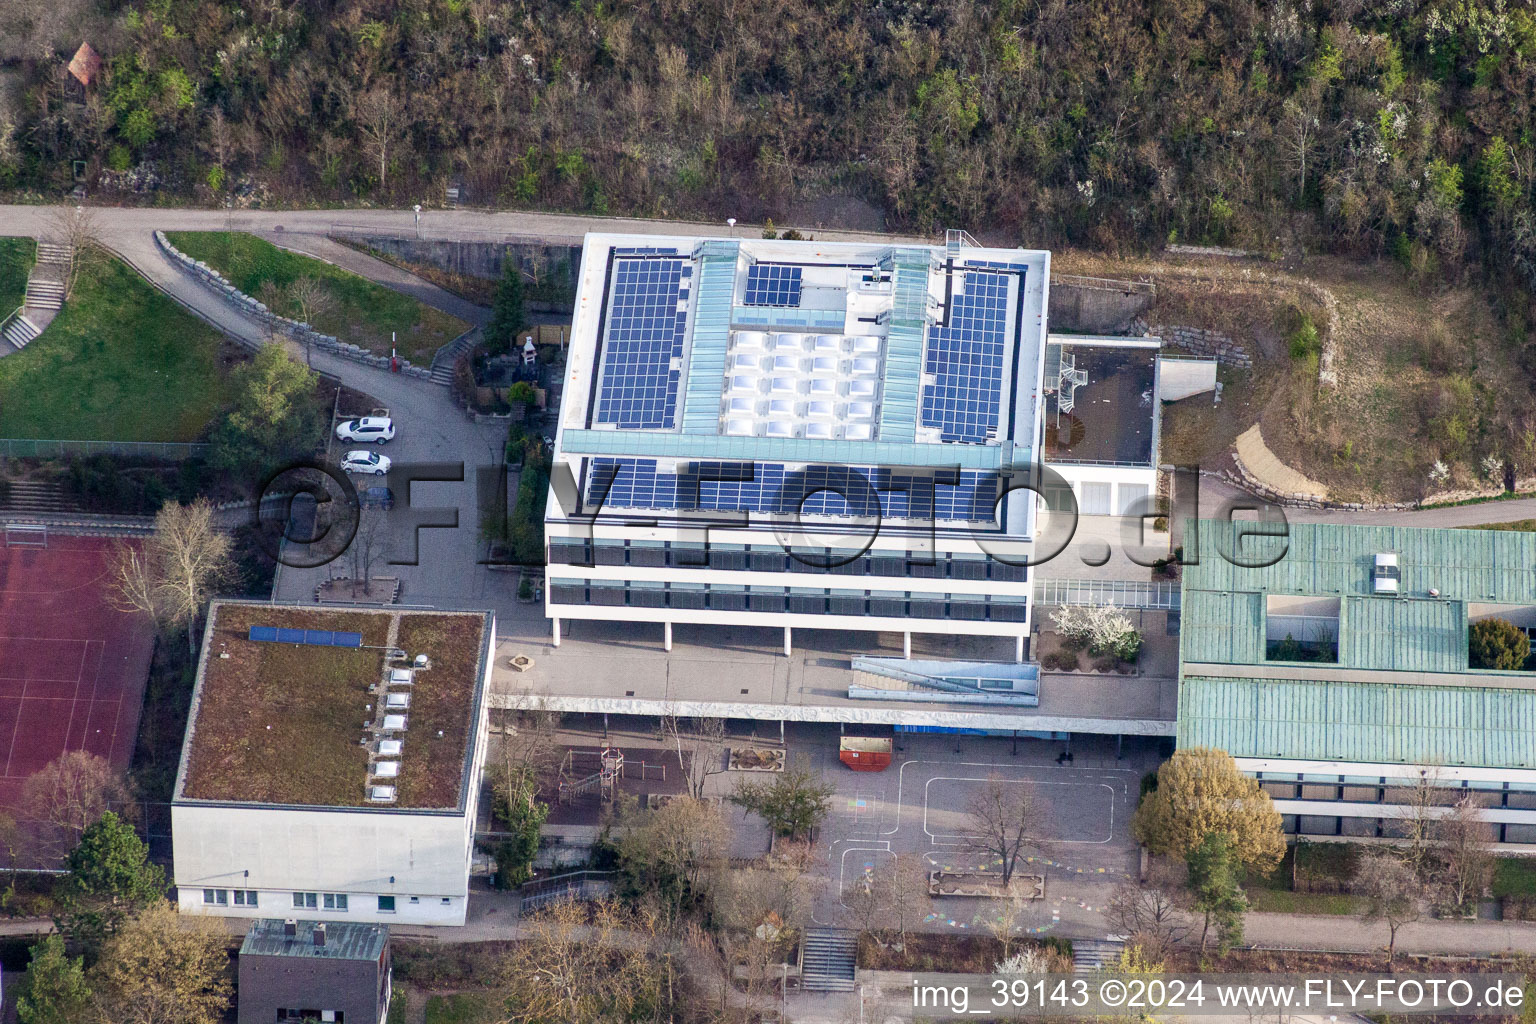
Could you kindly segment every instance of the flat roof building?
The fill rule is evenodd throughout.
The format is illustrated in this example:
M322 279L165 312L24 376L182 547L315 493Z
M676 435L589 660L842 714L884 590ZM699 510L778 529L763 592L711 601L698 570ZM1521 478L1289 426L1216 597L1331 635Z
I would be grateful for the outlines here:
M282 1024L287 1021L326 1024L383 1024L388 1015L392 980L388 926L353 923L266 919L254 921L245 937L238 956L238 1024Z
M485 742L494 617L490 613L327 609L220 600L210 607L172 808L175 879L183 912L430 924L463 924Z
M981 248L959 232L944 246L588 235L584 251L555 451L555 478L547 510L548 572L546 603L557 644L562 620L587 619L660 623L668 640L673 622L783 627L787 648L793 627L944 633L1015 638L1021 659L1030 616L1028 571L988 554L1021 557L1030 550L1035 528L1034 493L1018 488L1039 456L1049 253Z
M1292 524L1279 536L1280 524L1202 521L1198 531L1199 564L1185 566L1182 593L1178 743L1225 749L1272 794L1292 831L1310 835L1371 837L1391 834L1404 789L1424 776L1450 789L1475 791L1504 842L1536 844L1536 673L1473 668L1468 654L1471 624L1499 617L1536 636L1536 535L1518 532Z

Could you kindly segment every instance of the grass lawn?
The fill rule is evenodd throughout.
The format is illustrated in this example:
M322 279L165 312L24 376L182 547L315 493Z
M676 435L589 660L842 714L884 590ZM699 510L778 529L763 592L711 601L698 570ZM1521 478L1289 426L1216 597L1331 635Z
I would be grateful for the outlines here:
M35 259L35 244L32 239L3 237L0 241L0 318L7 316L22 303L29 273Z
M1492 886L1492 892L1495 897L1521 897L1529 899L1536 896L1536 860L1520 857L1498 857L1495 862L1495 871Z
M425 1006L425 1024L490 1024L504 1018L500 1002L491 994L470 992L430 997Z
M1261 912L1324 915L1350 915L1354 913L1356 898L1347 894L1319 893L1301 893L1250 886L1245 888L1251 910Z
M0 359L0 437L86 440L195 441L218 410L230 400L227 371L220 353L222 336L156 290L120 261L104 258L85 267L73 295L47 330L20 352Z
M1524 532L1536 532L1536 519L1526 519L1511 522L1475 525L1467 528L1473 529Z
M391 332L396 332L399 355L421 365L429 363L434 352L469 328L463 321L324 261L290 252L249 234L224 232L167 232L170 242L185 254L216 269L244 293L259 298L264 281L283 289L300 277L312 277L326 284L335 300L334 309L315 318L314 328L380 354L389 354ZM298 312L285 298L274 307L283 315L298 316Z

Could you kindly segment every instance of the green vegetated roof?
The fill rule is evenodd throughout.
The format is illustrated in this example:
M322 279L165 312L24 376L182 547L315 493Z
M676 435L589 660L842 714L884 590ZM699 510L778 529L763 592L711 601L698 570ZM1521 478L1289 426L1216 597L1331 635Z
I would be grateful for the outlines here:
M1219 552L1237 550L1237 533L1260 530L1266 524L1200 521L1200 564L1184 567L1185 589L1328 595L1372 595L1371 567L1377 552L1399 553L1402 596L1425 596L1432 587L1448 600L1519 604L1536 603L1536 534L1501 531L1434 529L1316 524L1290 524L1284 554L1273 565L1251 568L1234 565ZM1240 550L1251 556L1281 550L1278 538L1245 538Z
M1199 676L1183 678L1180 688L1177 733L1179 746L1214 746L1239 757L1377 763L1436 764L1507 768L1536 768L1536 691L1495 688Z
M483 695L483 672L492 642L489 613L350 610L228 601L212 605L176 795L178 801L425 810L459 807L472 767L473 727ZM373 805L367 799L369 761L364 723L378 714L379 695L369 689L383 680L392 625L397 625L394 643L411 655L428 654L432 667L415 672L394 803ZM343 648L251 641L248 630L255 625L360 632L362 648Z

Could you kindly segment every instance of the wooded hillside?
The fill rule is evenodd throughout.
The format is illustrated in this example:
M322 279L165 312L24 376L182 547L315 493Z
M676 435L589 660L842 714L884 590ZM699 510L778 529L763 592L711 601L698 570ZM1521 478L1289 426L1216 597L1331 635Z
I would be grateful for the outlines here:
M12 39L7 141L0 148L0 186L55 189L69 186L72 159L86 160L97 187L165 191L199 199L440 202L447 183L462 183L476 202L657 215L879 219L910 230L955 225L1041 245L1072 241L1107 248L1178 241L1390 255L1431 278L1478 260L1536 290L1536 228L1531 197L1536 19L1524 0L877 0L525 0L310 0L107 0L111 9L50 27L42 4L9 4L0 17ZM107 62L91 98L63 69L83 31Z

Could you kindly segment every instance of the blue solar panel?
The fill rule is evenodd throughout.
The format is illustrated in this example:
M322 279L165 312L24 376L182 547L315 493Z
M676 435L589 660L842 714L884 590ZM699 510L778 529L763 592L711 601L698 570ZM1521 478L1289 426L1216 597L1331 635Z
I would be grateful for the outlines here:
M800 303L802 280L802 267L763 265L749 266L744 304L750 306L798 307Z
M670 510L745 511L785 515L795 514L797 506L803 515L856 516L972 522L994 522L999 480L994 472L962 471L956 486L920 473L887 469L810 466L800 473L787 473L783 464L699 462L683 474L659 473L655 460L596 458L588 484L588 502L604 507Z
M966 272L963 290L952 297L947 326L929 329L925 371L936 379L924 388L921 415L922 426L939 429L942 442L983 443L997 427L1005 352L1009 278L999 273Z
M615 261L612 304L608 313L602 353L603 376L595 420L625 428L665 428L674 426L680 371L672 363L682 355L686 328L686 309L682 309L684 266L683 260L655 259L623 259Z
M362 647L362 634L355 632L316 630L283 627L253 626L249 628L248 639L255 642L274 642L318 646L357 648Z

